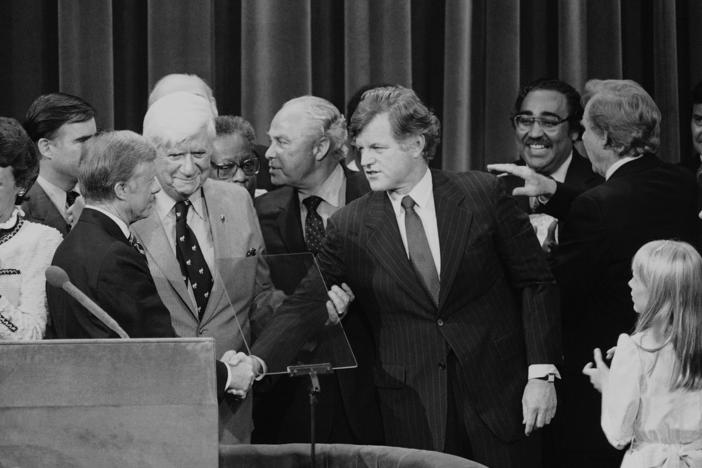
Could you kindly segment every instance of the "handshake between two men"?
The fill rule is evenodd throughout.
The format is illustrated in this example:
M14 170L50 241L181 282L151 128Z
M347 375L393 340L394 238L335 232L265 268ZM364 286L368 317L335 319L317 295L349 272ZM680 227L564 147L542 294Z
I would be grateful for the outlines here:
M228 366L228 376L226 392L236 397L245 398L255 380L263 377L266 372L265 362L259 357L239 351L229 350L219 359ZM341 287L334 285L328 292L329 299L326 304L328 318L325 325L337 325L346 314L350 304L354 299L354 295L347 283L342 283Z

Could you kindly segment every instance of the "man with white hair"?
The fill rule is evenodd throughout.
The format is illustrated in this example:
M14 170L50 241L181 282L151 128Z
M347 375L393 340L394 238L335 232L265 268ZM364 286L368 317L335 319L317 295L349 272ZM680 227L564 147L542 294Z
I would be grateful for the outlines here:
M332 103L317 96L303 96L287 101L273 118L268 132L271 143L266 153L272 182L283 187L260 196L254 200L268 254L283 254L309 252L316 254L323 239L327 221L332 214L348 203L369 191L368 183L362 173L350 171L342 164L346 150L346 123L344 117ZM370 334L360 314L352 313L343 320L359 368L338 371L333 376L320 376L322 388L315 421L317 441L327 443L379 444L383 441L379 410L371 375L372 363ZM307 384L297 379L286 379L277 382L275 386L255 401L254 416L255 426L254 441L258 443L309 442L309 412L305 403L307 396Z
M160 98L171 93L182 91L197 95L207 100L210 104L212 112L216 118L218 114L217 105L211 87L201 78L196 74L173 73L164 76L156 82L149 96L148 103L149 107Z
M215 337L217 356L229 349L241 350L269 311L280 303L280 295L273 292L264 261L260 261L265 246L250 198L246 190L235 184L208 179L215 129L210 103L197 95L181 91L169 94L156 101L148 110L144 119L144 136L157 147L156 176L162 190L156 194L155 206L148 218L133 224L133 230L145 248L150 270L161 298L171 314L173 326L179 336ZM241 401L227 400L220 404L220 439L225 443L248 442L251 431L251 398ZM261 373L261 362L253 360L257 374Z

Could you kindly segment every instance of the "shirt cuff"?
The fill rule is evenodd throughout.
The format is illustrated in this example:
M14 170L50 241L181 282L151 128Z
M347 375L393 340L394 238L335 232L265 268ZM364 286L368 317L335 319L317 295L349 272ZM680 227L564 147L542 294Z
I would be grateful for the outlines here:
M259 363L260 367L260 371L255 377L255 381L260 381L264 376L267 372L267 367L264 361L259 357L254 355L250 355L250 357L254 359Z
M536 379L545 377L550 374L554 374L556 378L561 379L560 373L558 371L555 365L551 364L533 364L528 367L528 379Z
M225 361L224 363L227 371L227 375L226 384L224 390L225 392L229 389L231 381L231 372L230 367Z

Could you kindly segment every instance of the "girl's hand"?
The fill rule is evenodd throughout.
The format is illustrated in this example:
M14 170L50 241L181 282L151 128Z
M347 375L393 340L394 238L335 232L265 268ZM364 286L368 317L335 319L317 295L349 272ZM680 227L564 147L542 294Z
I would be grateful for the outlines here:
M588 362L583 369L583 374L588 375L592 384L599 392L602 392L604 383L607 381L609 373L609 368L603 360L601 351L599 348L595 348L593 353L595 363L593 368L593 362Z

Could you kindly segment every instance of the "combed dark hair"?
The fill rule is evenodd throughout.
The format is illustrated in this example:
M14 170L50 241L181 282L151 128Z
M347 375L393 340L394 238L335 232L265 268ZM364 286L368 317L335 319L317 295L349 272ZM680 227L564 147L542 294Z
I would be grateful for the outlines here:
M123 130L101 133L87 141L82 152L79 167L78 179L81 191L88 201L109 201L115 198L114 186L118 183L128 181L134 173L135 169L140 163L154 161L157 155L156 148L144 137L132 131Z
M596 133L601 136L607 134L606 147L615 151L620 157L641 155L647 153L656 153L660 142L660 132L661 112L651 96L637 82L630 80L589 80L586 84L583 102L589 104L587 118Z
M364 93L372 89L384 87L389 87L394 85L391 83L375 83L373 84L367 84L359 88L349 99L346 106L346 118L350 121Z
M215 128L217 136L225 135L240 134L253 146L256 138L254 129L250 122L239 116L223 115L215 118Z
M376 116L387 112L394 137L399 141L415 136L422 135L425 140L423 155L427 161L432 159L440 140L440 123L437 117L422 102L413 90L400 86L389 86L369 90L365 92L351 120L349 131L353 141L371 121Z
M20 123L16 119L5 117L0 117L0 167L11 167L16 187L22 187L26 193L36 180L39 170L39 155L38 150L27 134ZM24 198L24 193L22 196L16 195L15 204L21 204Z
M570 130L578 132L578 139L580 139L584 130L581 123L583 112L583 107L581 101L581 96L572 86L565 82L557 79L549 78L539 78L522 87L515 101L513 113L512 117L520 112L523 101L530 92L538 90L547 90L557 92L565 96L567 104L568 114L568 122Z
M38 97L30 106L25 116L24 127L30 137L35 143L42 138L50 139L54 137L57 130L63 125L67 123L85 122L95 117L95 110L91 105L79 97L63 93L50 93Z

